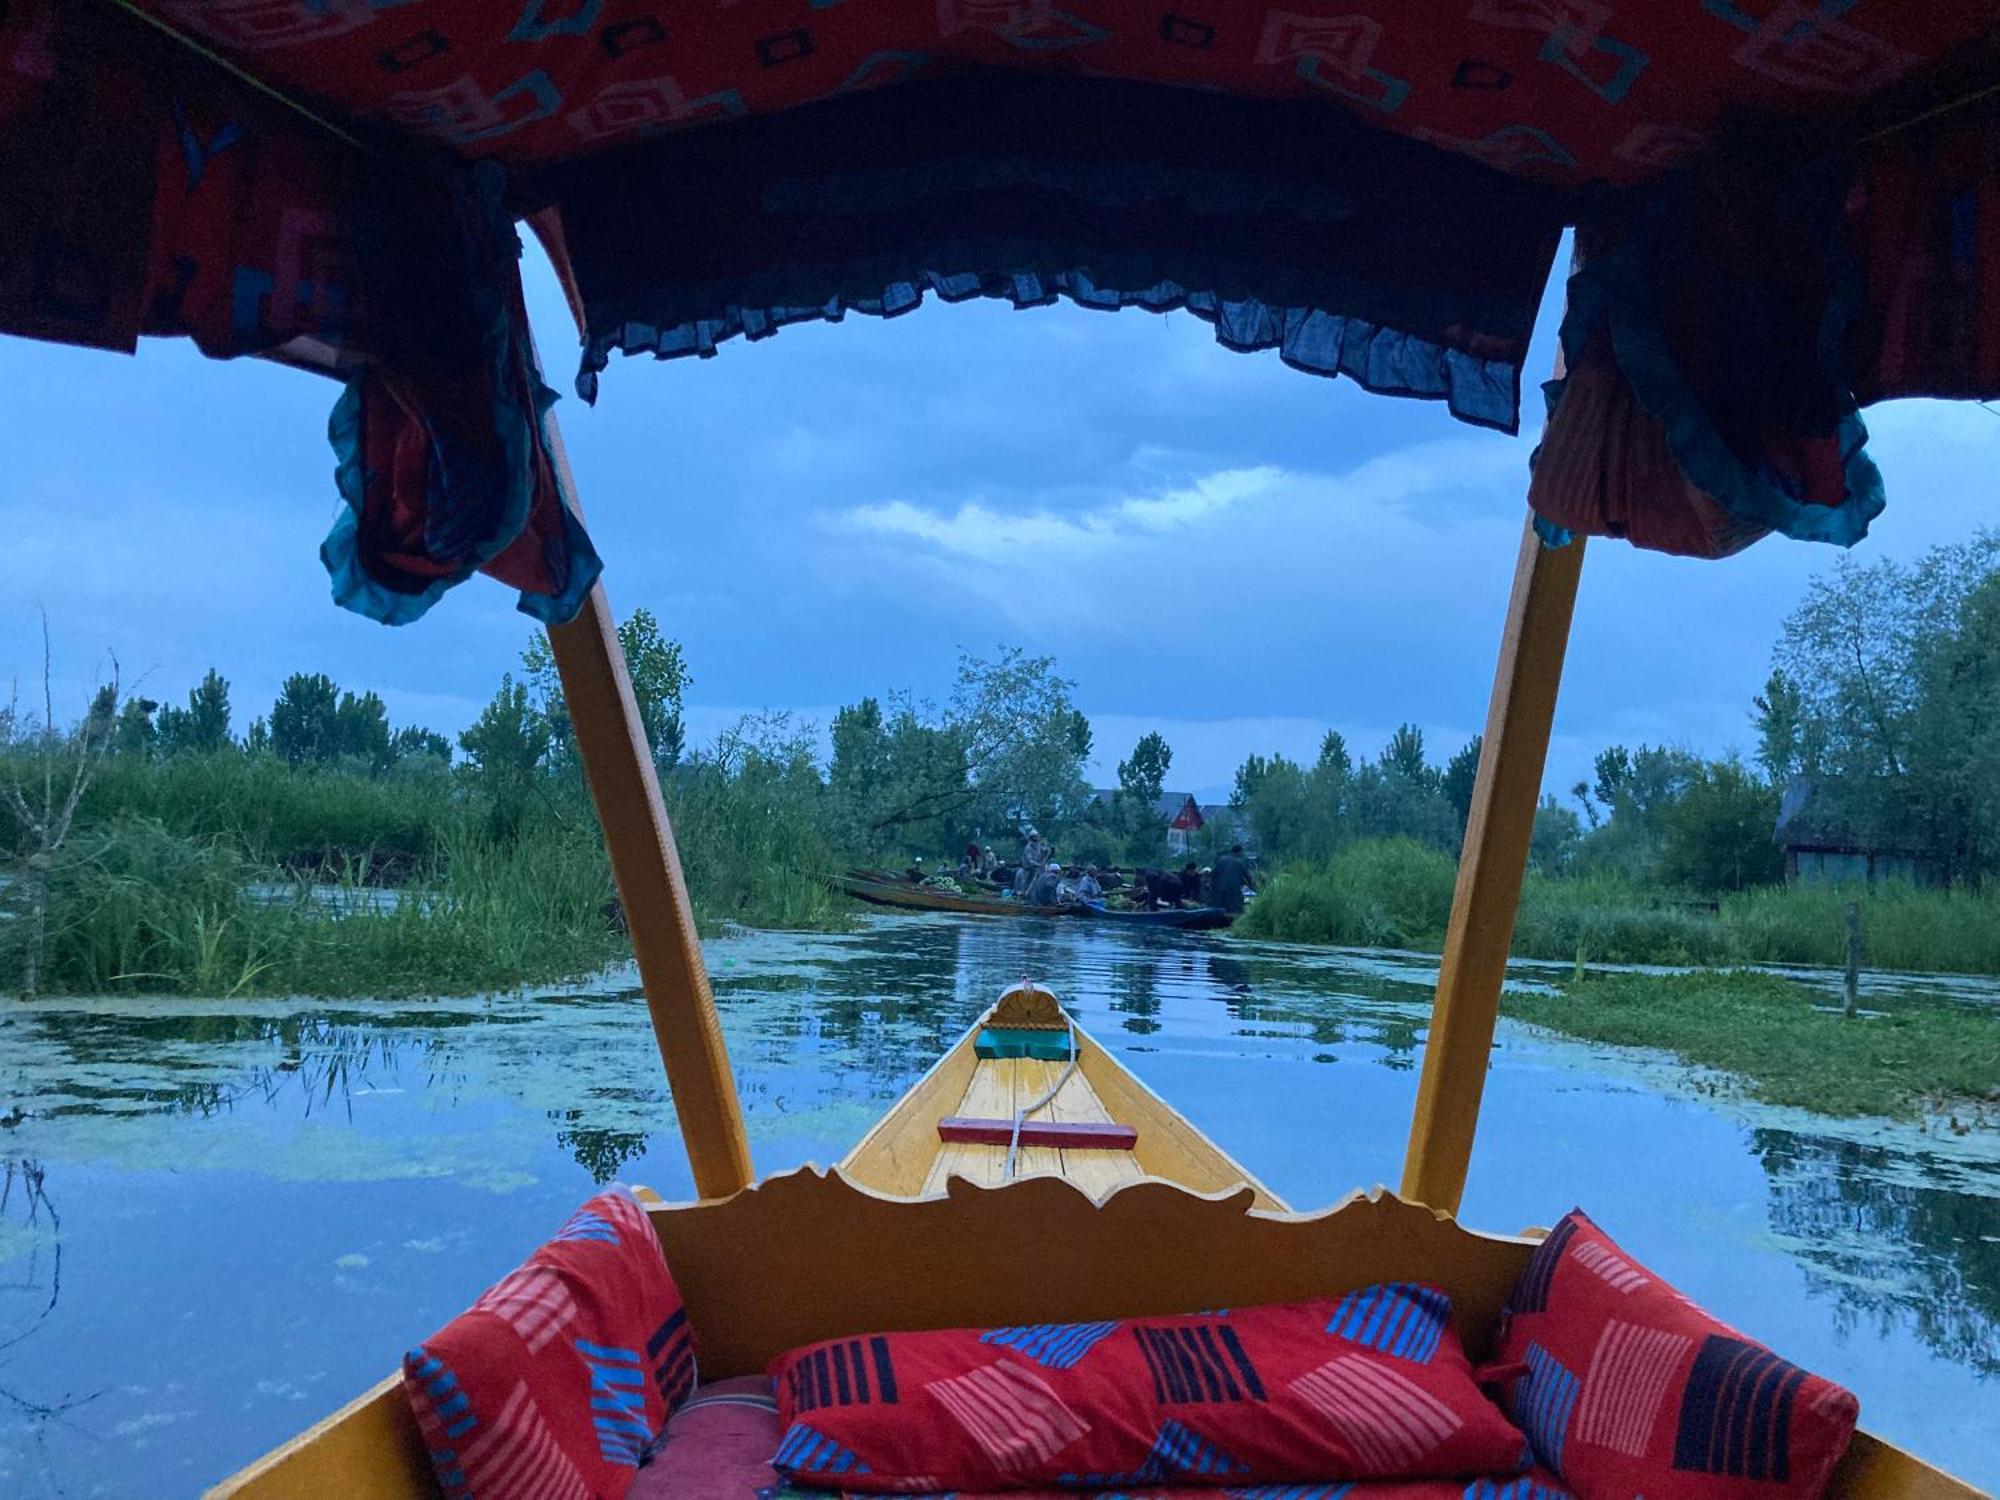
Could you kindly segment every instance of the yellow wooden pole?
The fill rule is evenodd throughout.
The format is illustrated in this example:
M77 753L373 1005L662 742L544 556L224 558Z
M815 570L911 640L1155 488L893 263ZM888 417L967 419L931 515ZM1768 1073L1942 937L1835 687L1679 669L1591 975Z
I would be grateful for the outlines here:
M610 606L601 583L593 588L576 620L547 630L580 757L598 815L697 1192L703 1198L725 1197L751 1184L754 1174L742 1112L676 846ZM547 419L564 500L581 513L567 456L552 414Z
M1430 1024L1401 1188L1402 1195L1455 1214L1461 1201L1482 1095L1503 981L1527 860L1584 549L1581 536L1562 549L1544 548L1529 522L1521 542Z

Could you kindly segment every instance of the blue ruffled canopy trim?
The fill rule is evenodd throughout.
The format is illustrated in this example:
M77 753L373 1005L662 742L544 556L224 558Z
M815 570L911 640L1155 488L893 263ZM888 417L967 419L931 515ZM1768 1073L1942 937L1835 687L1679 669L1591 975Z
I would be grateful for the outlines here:
M1372 393L1444 400L1458 419L1510 433L1518 428L1519 368L1509 360L1487 360L1410 334L1307 307L1275 307L1255 299L1230 300L1165 281L1132 292L1099 286L1085 270L1048 274L923 273L888 285L877 298L835 299L816 307L730 307L722 317L693 320L666 327L631 320L586 342L576 388L586 401L595 402L600 375L613 352L668 358L715 355L719 344L740 336L753 341L771 336L788 324L813 321L840 322L848 312L888 318L915 311L931 292L950 304L982 297L1009 301L1018 309L1051 305L1061 298L1083 307L1111 311L1134 307L1159 314L1184 310L1212 325L1218 343L1236 352L1274 351L1290 367L1329 378L1345 376Z
M421 618L446 592L501 556L532 526L539 497L552 513L539 521L542 555L509 572L553 581L549 590L521 589L517 608L546 624L573 619L602 570L601 560L572 509L555 494L556 463L548 415L558 396L538 377L514 277L521 245L502 203L505 177L489 162L453 186L467 264L464 313L473 321L479 382L452 368L439 380L432 373L362 366L350 376L329 420L329 439L336 455L336 484L345 504L320 548L336 604L382 623L401 626ZM370 470L368 424L372 421L418 431L427 451L421 504L389 493L398 476ZM419 512L421 540L395 535L394 513ZM425 572L398 571L384 551L421 554ZM371 544L365 521L372 505L389 520L375 524L390 535Z

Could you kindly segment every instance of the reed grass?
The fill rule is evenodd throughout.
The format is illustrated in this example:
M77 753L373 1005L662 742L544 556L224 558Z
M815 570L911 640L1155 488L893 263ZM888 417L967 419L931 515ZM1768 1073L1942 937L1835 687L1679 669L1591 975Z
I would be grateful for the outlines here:
M1512 940L1515 956L1570 961L1688 966L1756 963L1836 967L1845 962L1845 903L1860 902L1866 966L1873 968L1942 973L2000 974L2000 889L1923 889L1895 881L1874 887L1768 886L1704 901L1678 892L1650 890L1617 876L1559 877L1529 874ZM1235 928L1240 935L1305 943L1438 949L1442 944L1456 868L1449 856L1409 840L1357 841L1325 864L1288 867L1270 880Z
M595 838L552 828L505 848L457 833L392 901L354 875L317 884L258 867L226 839L176 834L150 819L128 818L80 831L50 876L48 936L41 969L44 993L113 994L168 992L228 997L278 994L399 996L472 992L575 979L630 952L610 918L612 886ZM0 922L0 991L18 971L19 922Z

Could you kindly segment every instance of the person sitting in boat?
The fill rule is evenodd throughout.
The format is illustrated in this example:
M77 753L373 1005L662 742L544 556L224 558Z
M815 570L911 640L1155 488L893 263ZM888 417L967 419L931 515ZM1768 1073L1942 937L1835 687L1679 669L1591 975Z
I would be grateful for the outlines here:
M1203 882L1201 870L1194 861L1187 861L1181 873L1182 895L1189 904L1199 906L1202 902Z
M1052 906L1058 904L1060 894L1062 870L1060 864L1052 860L1043 867L1030 886L1027 897L1030 904L1041 906Z
M1215 861L1212 874L1213 898L1215 905L1228 912L1241 913L1245 904L1245 890L1255 890L1255 884L1241 844L1237 843Z
M923 884L926 878L923 857L919 855L914 857L904 873L904 879L913 884Z
M980 846L975 842L966 846L956 871L957 878L962 881L980 878L984 874Z
M1072 894L1075 901L1088 904L1100 902L1103 898L1103 888L1098 878L1098 873L1095 867L1089 867L1084 870L1074 884Z
M1148 867L1138 872L1138 878L1144 892L1143 909L1150 911L1163 907L1179 907L1183 896L1182 878L1179 874Z

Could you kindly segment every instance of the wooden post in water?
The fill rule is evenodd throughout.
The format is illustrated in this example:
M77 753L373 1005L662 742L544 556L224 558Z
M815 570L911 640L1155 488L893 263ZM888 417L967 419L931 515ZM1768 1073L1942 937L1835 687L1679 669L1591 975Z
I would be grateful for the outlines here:
M1582 537L1557 550L1543 547L1529 519L1523 533L1460 863L1401 1186L1402 1196L1455 1213L1462 1196L1497 1016L1500 993L1527 861L1584 549Z
M1845 998L1844 1015L1852 1019L1858 1013L1859 981L1862 953L1860 903L1856 900L1849 900L1845 907L1846 945Z

